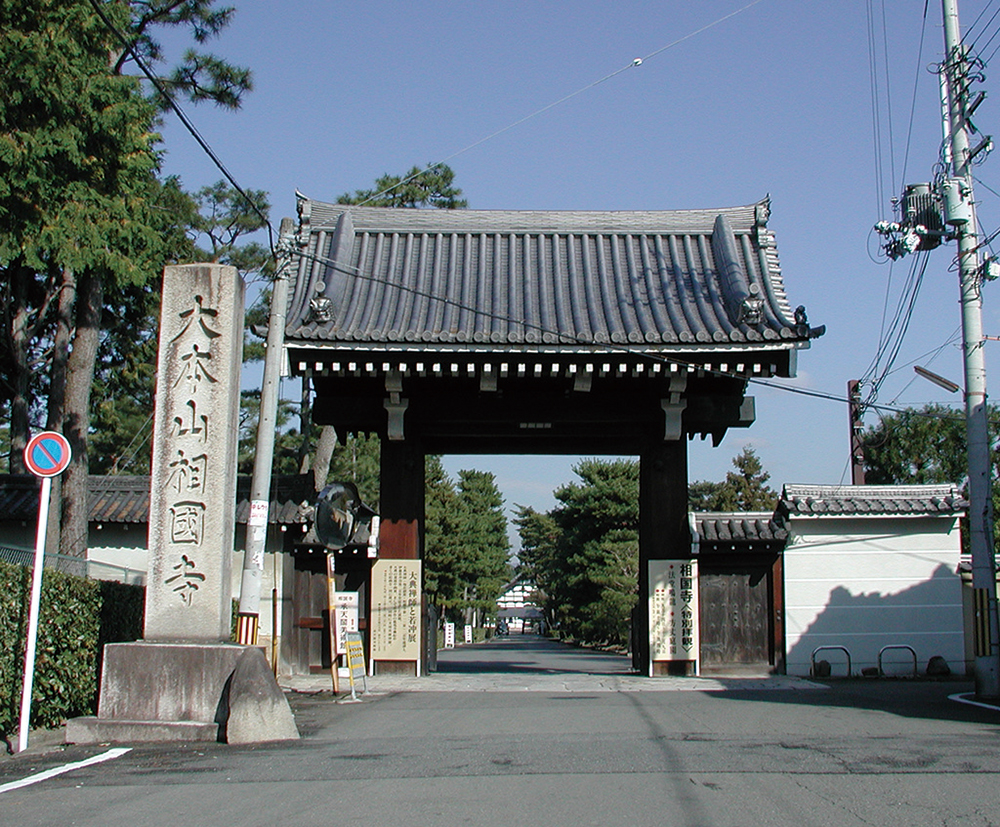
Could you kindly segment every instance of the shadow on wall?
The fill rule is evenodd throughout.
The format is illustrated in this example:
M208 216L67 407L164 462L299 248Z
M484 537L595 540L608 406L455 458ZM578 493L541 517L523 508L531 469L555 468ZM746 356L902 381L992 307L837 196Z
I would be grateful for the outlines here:
M812 652L819 646L843 646L850 652L853 674L859 674L864 668L877 666L879 652L884 646L906 644L916 651L918 670L922 675L931 656L943 656L955 675L965 671L965 656L961 578L942 563L936 568L929 579L898 592L884 595L876 592L854 595L845 586L837 586L830 593L826 606L801 635L787 653L787 674L809 675ZM884 654L883 667L886 674L907 674L912 672L912 657L906 650L890 650ZM834 677L846 673L846 657L840 651L824 651L817 654L817 660L829 660ZM786 593L789 621L797 613L793 594Z

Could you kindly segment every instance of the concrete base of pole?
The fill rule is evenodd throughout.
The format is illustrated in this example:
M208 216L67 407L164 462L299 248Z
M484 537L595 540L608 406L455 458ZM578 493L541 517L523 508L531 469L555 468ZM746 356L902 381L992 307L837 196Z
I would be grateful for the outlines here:
M976 658L975 684L976 688L975 692L977 700L997 700L1000 696L1000 677L997 673L997 658L993 655Z
M98 716L72 719L67 723L67 743L89 743L184 740L213 740L238 743L249 743L299 738L291 710L276 683L262 651L232 644L201 644L137 642L106 645L105 649Z

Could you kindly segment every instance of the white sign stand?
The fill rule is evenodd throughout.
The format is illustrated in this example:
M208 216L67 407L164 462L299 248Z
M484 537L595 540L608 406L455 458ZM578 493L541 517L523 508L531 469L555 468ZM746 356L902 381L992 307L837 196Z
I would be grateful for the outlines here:
M18 745L19 753L27 748L30 719L37 637L48 514L51 496L51 477L59 474L68 466L71 454L68 442L62 435L52 432L44 432L32 438L25 450L25 462L30 471L41 478L41 483L34 563L25 654Z

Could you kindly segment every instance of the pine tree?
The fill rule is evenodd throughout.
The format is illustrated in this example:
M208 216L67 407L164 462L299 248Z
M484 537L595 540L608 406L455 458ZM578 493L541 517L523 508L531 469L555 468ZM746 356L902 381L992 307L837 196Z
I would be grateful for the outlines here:
M561 505L551 514L560 529L558 564L564 570L565 584L555 611L561 623L569 633L584 640L626 644L630 634L630 614L637 598L639 505L639 467L636 461L587 459L573 467L581 482L566 485L554 492Z
M503 499L492 473L474 470L461 470L459 474L454 540L458 556L458 572L463 590L463 601L466 608L488 612L492 610L503 586L509 581L511 573L509 565L510 548Z
M460 575L460 552L458 547L456 526L458 506L458 499L454 483L445 472L439 456L431 455L425 459L425 526L423 550L424 578L424 589L429 601L438 608L440 616L458 620L463 606L463 582Z
M130 58L122 46L122 36L155 64L163 54L150 34L156 26L189 27L199 43L225 27L233 10L215 8L215 0L99 2L99 14L88 0L0 0L0 86L0 221L6 231L0 239L0 277L4 310L3 364L6 403L10 413L10 470L22 471L22 455L31 427L41 418L40 392L47 393L46 428L63 431L73 450L73 461L62 477L60 552L81 557L86 550L91 391L95 383L106 300L114 304L132 286L148 285L174 254L173 213L159 209L154 105L135 78L123 75ZM249 73L192 49L172 76L176 88L193 100L209 99L234 107L250 85ZM32 383L48 359L48 387Z
M766 484L771 477L764 469L761 461L751 446L746 446L740 454L733 458L732 463L736 470L728 472L724 482L697 481L690 484L688 490L689 507L696 511L738 512L743 511L771 511L777 506L778 494Z
M353 195L347 192L337 198L337 204L363 204L367 206L405 208L433 207L443 209L460 209L468 206L467 200L460 198L462 189L454 187L454 171L444 163L423 170L415 166L403 176L384 175L376 180L374 188L367 190L356 190Z

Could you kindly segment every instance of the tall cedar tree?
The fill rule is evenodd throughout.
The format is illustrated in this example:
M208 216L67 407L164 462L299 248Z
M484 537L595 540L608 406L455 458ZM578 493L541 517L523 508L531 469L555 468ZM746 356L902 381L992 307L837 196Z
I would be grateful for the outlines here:
M463 606L463 581L460 575L461 554L456 542L458 515L458 498L453 480L445 473L440 456L430 455L425 458L425 526L423 550L424 590L429 602L436 606L440 616L458 620Z

